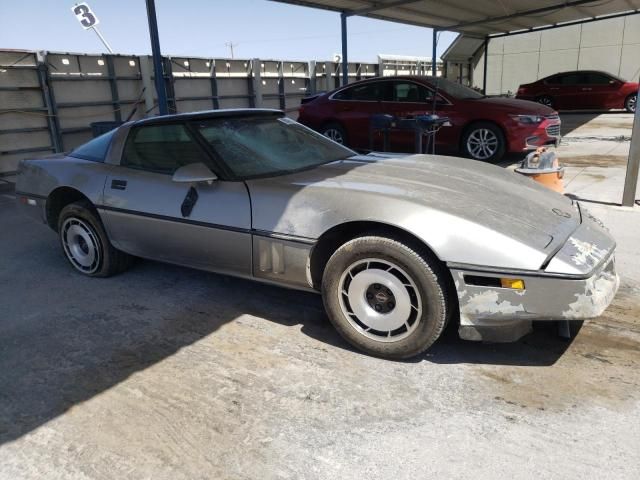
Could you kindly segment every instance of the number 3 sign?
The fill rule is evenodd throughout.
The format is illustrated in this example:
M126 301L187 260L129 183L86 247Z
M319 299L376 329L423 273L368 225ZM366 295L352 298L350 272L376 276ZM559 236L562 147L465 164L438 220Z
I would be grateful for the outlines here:
M93 27L99 23L99 20L91 10L87 3L78 3L70 10L74 13L84 29L89 29Z

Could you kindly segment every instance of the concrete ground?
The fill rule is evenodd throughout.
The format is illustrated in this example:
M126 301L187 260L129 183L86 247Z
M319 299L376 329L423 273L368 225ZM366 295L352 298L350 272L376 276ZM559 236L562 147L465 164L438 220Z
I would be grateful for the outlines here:
M558 151L567 165L568 190L605 222L619 242L617 259L622 281L620 293L602 317L585 323L570 343L557 338L553 328L541 328L515 344L497 345L461 341L450 331L428 353L408 363L374 359L353 350L334 332L325 317L319 297L212 274L140 260L132 270L115 278L88 280L73 272L63 257L53 231L16 214L10 192L0 193L0 479L200 478L249 479L474 478L640 479L640 253L640 210L615 206L621 197L625 140L589 139L589 120L571 117L575 127ZM588 152L605 153L616 159L587 161Z

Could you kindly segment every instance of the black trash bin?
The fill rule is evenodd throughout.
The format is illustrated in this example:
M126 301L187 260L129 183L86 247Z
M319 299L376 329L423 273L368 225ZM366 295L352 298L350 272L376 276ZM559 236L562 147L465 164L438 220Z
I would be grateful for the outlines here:
M94 138L106 133L118 127L123 124L123 122L111 121L102 121L98 122L92 122L90 125L92 132Z

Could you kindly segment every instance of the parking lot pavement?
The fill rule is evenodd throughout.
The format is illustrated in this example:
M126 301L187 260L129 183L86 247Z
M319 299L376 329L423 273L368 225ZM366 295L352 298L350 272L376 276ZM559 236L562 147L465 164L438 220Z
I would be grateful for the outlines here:
M109 279L86 279L73 272L62 256L54 232L17 214L10 194L0 193L0 472L0 479L180 478L343 478L534 478L637 479L640 473L640 300L640 285L631 272L640 270L640 259L629 254L638 235L624 232L640 215L598 204L619 243L624 286L604 316L584 324L571 343L558 339L552 327L542 328L515 344L493 345L460 341L451 330L426 354L412 362L393 362L368 357L349 348L328 325L318 296L142 260L129 272Z

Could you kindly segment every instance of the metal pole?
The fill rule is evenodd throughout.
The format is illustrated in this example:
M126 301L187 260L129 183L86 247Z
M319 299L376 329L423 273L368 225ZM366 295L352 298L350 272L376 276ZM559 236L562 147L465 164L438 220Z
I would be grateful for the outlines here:
M341 28L342 50L342 84L343 86L348 84L348 56L347 33L347 16L346 12L341 12Z
M488 55L488 51L489 37L485 37L484 44L484 56L483 79L483 95L487 95L487 83Z
M91 27L91 28L96 34L110 53L113 54L114 52L111 47L101 33L96 26Z
M156 15L155 2L154 0L146 0L147 13L154 66L154 71L155 83L158 99L159 115L164 115L168 114L168 109L163 70L162 61Z
M637 100L640 99L640 87L636 99L636 106L633 126L626 174L624 188L622 203L623 206L634 206L635 202L639 170L640 170L640 110L637 105Z
M437 76L437 66L436 62L437 54L437 46L438 30L434 28L432 31L432 76L435 77Z

